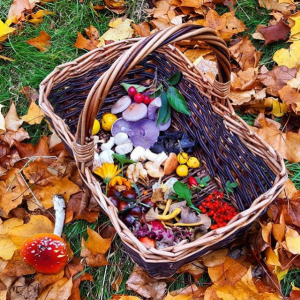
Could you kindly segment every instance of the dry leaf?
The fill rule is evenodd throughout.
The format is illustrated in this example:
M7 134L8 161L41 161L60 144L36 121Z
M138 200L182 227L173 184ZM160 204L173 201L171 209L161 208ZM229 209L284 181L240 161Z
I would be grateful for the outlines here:
M255 48L249 39L248 35L245 35L242 40L233 46L229 48L229 50L232 56L237 62L244 71L250 67L256 68L258 64L262 54L262 52L258 51L255 50Z
M277 124L281 125L276 122L271 122L271 119L262 118L259 122L262 128L251 127L253 131L254 131L262 138L272 147L280 153L283 158L287 159L291 162L300 162L300 155L299 151L300 143L300 135L293 132L288 132L284 133L279 130Z
M82 243L81 256L86 258L86 261L89 266L93 267L97 267L107 265L108 263L106 259L105 254L108 250L110 247L112 240L113 236L104 239L96 232L88 227L87 226L88 240L86 241L82 238Z
M11 28L7 22L5 23L3 23L0 19L0 42L4 41L7 37L7 36L15 31L15 28Z
M31 236L38 233L53 233L54 226L52 222L46 217L41 215L31 215L30 217L30 221L27 223L10 229L8 233L8 235L12 242L19 248L21 247L26 239Z
M28 285L27 283L26 285L25 277L20 277L14 284L11 288L11 295L10 293L11 299L18 300L37 299L39 287L37 282L33 282Z
M277 241L281 243L283 241L285 234L286 225L285 224L284 216L285 215L281 214L279 224L273 224L272 232L274 237Z
M275 66L273 69L260 75L257 77L259 81L263 83L267 88L267 93L272 95L275 96L279 96L278 91L285 86L288 82L294 78L295 78L297 72L296 68L291 68L291 69L285 66Z
M274 42L282 40L286 40L290 30L289 26L284 23L283 20L280 20L280 21L276 23L276 25L269 26L264 28L262 28L259 30L263 35L265 39L265 43L266 45L271 43Z
M130 25L131 25L132 20L131 20L127 18L124 20L122 18L118 18L113 22L117 22L118 25L110 24L111 28L100 37L98 47L104 46L105 45L105 41L117 41L126 39L132 37L134 32Z
M137 35L141 37L145 37L150 35L150 28L148 23L144 21L144 22L141 23L137 25L137 24L132 23L132 26L136 34Z
M29 22L35 24L39 24L43 21L43 17L47 15L53 14L54 13L46 10L38 10L40 11L35 12L37 13L31 14L31 20L30 18Z
M215 267L220 265L224 263L227 255L228 253L228 249L224 248L226 249L222 249L211 252L210 253L203 256L202 258L203 260L203 264L207 267Z
M259 6L265 8L269 10L273 10L282 12L284 14L290 14L292 10L295 10L296 6L293 2L293 0L287 2L278 0L259 0Z
M109 300L141 300L141 298L134 296L118 295L112 295L112 298Z
M33 5L31 5L29 0L13 0L13 2L9 10L7 18L8 19L12 20L15 24L16 23L20 20L24 20L24 12L27 11L31 11L31 9L35 6L34 3L38 1L32 1L33 3Z
M199 57L203 56L202 57L212 52L212 50L208 48L196 48L194 49L189 49L184 52L184 54L193 64Z
M278 252L275 248L275 252L273 251L271 247L270 247L265 250L266 259L266 263L273 266L277 266L281 267L281 263L280 263L278 255Z
M24 121L31 125L36 124L40 124L42 121L44 117L44 114L39 107L35 102L32 102L29 107L28 114L21 117L23 120Z
M155 279L150 277L146 272L136 265L135 265L133 270L131 274L126 283L126 287L128 290L132 290L139 294L140 295L146 298L153 298L157 300L159 300L163 299L163 297L166 291L166 284L164 281Z
M253 88L252 90L242 91L233 91L231 90L229 95L229 99L232 100L232 104L235 105L241 105L246 103L252 100L252 98L255 94L255 90Z
M299 255L300 253L300 236L297 231L296 231L291 228L286 227L288 228L286 232L285 237L286 244L288 248L288 251L292 253L293 254Z
M198 261L196 260L189 263L185 264L176 271L176 273L187 273L191 274L196 282L198 281L205 272L205 267Z
M35 101L39 99L39 94L37 90L29 86L24 86L26 87L22 87L22 90L21 88L20 93L23 93L31 105L32 102L37 102Z
M29 139L30 137L27 131L26 132L24 128L20 128L16 131L9 131L4 134L5 135L0 135L0 139L5 142L11 147L15 145L15 141L20 142L24 140Z
M113 12L118 14L122 14L125 13L126 9L126 2L123 0L104 0L105 3L109 10Z
M5 107L4 105L0 104L0 134L1 134L6 131L5 125L5 121L4 116L3 116L1 111L3 107Z
M34 277L34 281L38 282L40 290L42 290L48 285L50 285L56 282L62 278L63 278L64 274L64 270L63 270L58 273L54 274L47 274L37 273Z
M97 48L97 43L96 43L93 41L89 40L84 37L83 36L80 32L77 32L77 39L75 45L74 43L74 47L75 47L79 49L84 49L89 50L89 51Z
M270 222L268 223L267 224L267 225L262 224L264 223L260 223L260 224L262 228L262 236L264 241L270 246L271 246L271 239L272 223Z
M297 89L298 92L300 88L300 72L299 70L295 78L290 79L290 80L286 83L290 86L295 89Z
M236 34L245 31L246 27L243 21L240 20L235 17L234 11L226 13L221 16L219 16L217 12L213 10L209 10L208 15L207 13L204 25L211 28L215 29L224 40L229 41L235 33Z
M183 299L196 300L203 300L204 298L204 293L206 288L202 287L199 287L194 284L192 284L192 285L184 287L184 288L170 292L164 300L179 300ZM188 296L188 298L185 298L185 296Z
M295 41L290 45L288 49L283 48L276 51L273 57L273 59L279 66L284 65L290 68L298 67L300 64L300 50L299 52L300 45L300 41Z
M56 299L63 300L68 300L71 294L72 287L73 283L72 282L72 278L68 279L65 277L64 277L53 284L49 286L39 295L38 300L58 300Z
M6 130L17 131L22 124L23 122L23 120L18 117L16 109L14 102L12 102L9 110L6 116L5 117L5 124Z
M297 114L299 114L300 110L300 92L293 88L289 85L287 85L278 91L278 92L282 101L287 105L289 111L293 111Z
M32 46L33 46L39 49L41 52L48 51L51 45L50 39L52 38L44 31L41 31L40 35L38 37L27 40L26 42Z
M226 257L224 263L214 267L209 267L208 269L208 273L213 283L217 284L219 286L229 286L227 285L233 286L247 273L247 269L242 265L235 260L230 257Z

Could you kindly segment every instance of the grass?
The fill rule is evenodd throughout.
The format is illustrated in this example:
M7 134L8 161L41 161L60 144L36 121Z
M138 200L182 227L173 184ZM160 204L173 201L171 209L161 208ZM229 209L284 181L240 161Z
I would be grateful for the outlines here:
M28 101L20 91L22 87L27 86L38 89L39 84L57 65L70 61L83 54L85 50L78 50L73 46L77 37L76 32L84 33L84 28L94 25L102 35L108 28L108 21L114 16L108 11L103 11L97 14L91 9L89 0L84 0L82 4L77 0L70 1L58 0L52 3L46 3L41 8L56 13L44 17L44 21L38 26L26 22L21 29L2 44L3 49L1 55L13 58L14 62L0 61L0 104L6 105L6 112L12 99L15 102L19 116L26 114L28 109ZM126 290L126 282L133 268L133 264L122 248L120 239L116 237L113 243L108 256L109 266L98 268L87 267L85 271L92 273L95 283L85 282L81 284L81 294L88 299L98 299L109 300L112 294L133 294ZM247 30L244 34L248 34L257 49L263 53L260 64L265 65L270 69L273 65L272 57L275 51L289 45L285 43L274 43L265 47L262 41L254 40L251 36L255 31L258 24L268 24L270 17L267 10L259 7L256 0L238 0L235 8L237 17L245 22ZM101 215L98 221L94 223L79 220L65 226L64 231L70 243L76 257L80 256L81 237L87 238L86 230L87 226L97 230L98 226L109 221L106 217ZM41 30L46 31L51 37L51 46L48 52L40 52L35 48L29 45L26 41L39 35ZM47 133L47 126L45 122L40 125L24 125L31 137L30 142L36 143L43 133ZM287 296L291 288L291 282L299 286L300 282L297 276L300 272L299 270L291 270L282 282L283 293ZM167 285L172 290L181 288L193 282L192 276L185 274L174 276L174 281ZM300 190L300 164L294 164L286 162L290 177ZM128 0L128 11L136 21L141 14L135 12L142 6L143 0ZM0 0L0 19L5 20L12 0ZM118 291L113 289L112 284L121 274L122 280ZM248 114L241 116L252 126L256 116ZM210 283L210 278L206 275L200 279L199 284ZM217 10L220 15L229 10L224 6L218 6ZM101 4L100 1L93 1L94 5Z

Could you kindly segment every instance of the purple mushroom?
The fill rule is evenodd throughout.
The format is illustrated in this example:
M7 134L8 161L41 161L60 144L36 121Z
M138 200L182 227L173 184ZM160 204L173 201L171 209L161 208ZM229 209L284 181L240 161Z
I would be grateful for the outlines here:
M122 114L123 118L127 121L137 121L142 119L146 117L147 115L147 106L143 103L132 103Z
M113 114L117 114L122 112L128 108L130 106L131 102L131 98L128 96L126 95L122 97L112 106L111 113Z
M129 137L135 147L140 146L144 148L145 149L147 149L154 145L154 143L158 141L157 140L159 135L159 130L156 126L155 122L152 121L148 119L142 119L142 120L135 122L133 126L131 128L133 134Z
M120 118L116 121L115 121L111 129L111 132L113 136L114 136L120 132L123 132L128 134L128 136L130 136L132 132L131 127L133 126L134 122L127 121L123 118Z

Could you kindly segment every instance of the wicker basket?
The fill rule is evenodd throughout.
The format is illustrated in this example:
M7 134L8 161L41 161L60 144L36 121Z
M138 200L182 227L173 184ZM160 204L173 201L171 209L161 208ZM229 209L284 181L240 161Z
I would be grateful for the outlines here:
M244 121L235 114L227 98L230 86L230 68L229 53L225 43L213 30L190 24L171 27L145 38L133 39L116 42L94 50L71 62L59 66L43 80L40 86L40 106L74 157L84 181L99 203L102 209L109 217L121 238L126 249L132 259L154 277L168 277L174 274L179 267L214 249L221 248L247 230L252 222L265 211L266 207L276 198L283 188L286 178L286 170L283 160L279 154L254 133L250 129ZM188 117L172 112L172 126L177 130L185 131L200 144L195 153L201 161L203 167L196 172L202 176L208 173L214 180L207 189L222 188L228 180L239 182L231 201L240 211L226 226L209 232L195 241L159 250L142 244L118 217L118 211L101 190L101 184L91 171L94 155L94 143L91 137L91 129L95 118L110 110L113 103L127 92L119 85L120 81L133 84L142 84L155 76L161 82L179 70L183 75L177 87L186 99L192 115ZM183 45L188 42L196 44L203 41L212 48L218 60L218 79L212 82L207 78L174 46L175 42Z

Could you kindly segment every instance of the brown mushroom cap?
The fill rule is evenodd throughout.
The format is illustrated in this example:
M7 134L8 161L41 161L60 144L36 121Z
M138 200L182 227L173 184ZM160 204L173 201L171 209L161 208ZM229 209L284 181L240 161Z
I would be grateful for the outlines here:
M176 169L178 167L178 163L176 154L174 153L170 153L168 158L165 162L164 167L164 173L165 175L169 175L173 173Z

